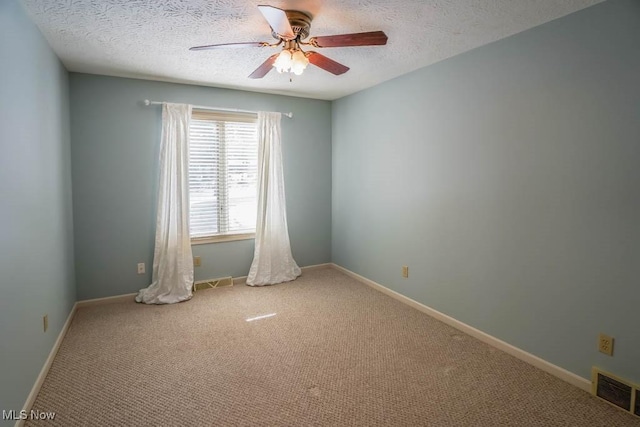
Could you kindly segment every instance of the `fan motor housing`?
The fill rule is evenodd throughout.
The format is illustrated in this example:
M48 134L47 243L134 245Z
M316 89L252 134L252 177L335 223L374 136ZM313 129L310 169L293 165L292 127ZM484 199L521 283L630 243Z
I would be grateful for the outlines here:
M308 14L304 12L292 10L286 10L285 12L294 33L297 39L302 40L309 36L312 17ZM281 39L282 37L273 31L272 32L272 36L276 39Z

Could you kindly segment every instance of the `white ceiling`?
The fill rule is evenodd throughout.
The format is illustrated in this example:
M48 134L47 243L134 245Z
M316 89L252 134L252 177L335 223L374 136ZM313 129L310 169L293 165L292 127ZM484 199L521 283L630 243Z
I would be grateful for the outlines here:
M533 27L597 3L601 0L325 0L22 0L32 17L68 70L78 72L215 86L332 100L369 87L414 70ZM383 30L390 37L387 46L316 49L325 55L352 68L345 75L335 76L311 65L290 83L288 74L278 74L274 69L263 79L253 80L246 77L276 50L269 48L228 49L193 52L187 49L192 46L233 42L266 41L273 42L268 25L258 10L257 4L267 4L281 8L305 11L314 17L311 27L312 36Z

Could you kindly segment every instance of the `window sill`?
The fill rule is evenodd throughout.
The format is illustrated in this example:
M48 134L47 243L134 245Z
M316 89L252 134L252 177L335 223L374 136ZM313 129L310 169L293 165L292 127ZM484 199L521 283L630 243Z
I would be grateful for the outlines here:
M244 234L224 235L204 237L200 238L191 238L191 246L196 245L225 242L255 239L255 233L246 233Z

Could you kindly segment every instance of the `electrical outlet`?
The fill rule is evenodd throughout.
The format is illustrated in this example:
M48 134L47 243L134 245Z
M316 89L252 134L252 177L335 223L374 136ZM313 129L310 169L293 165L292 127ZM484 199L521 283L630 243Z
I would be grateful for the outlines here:
M602 353L612 356L613 354L613 341L614 341L613 337L611 337L601 333L600 335L599 333L598 346L598 350Z
M194 266L199 267L201 266L201 257L199 256L195 256L194 259Z
M48 315L44 315L43 318L43 331L46 332L47 332L48 328Z
M409 276L408 266L402 266L402 277L404 278L408 278Z
M145 274L145 263L138 263L137 268L137 274Z

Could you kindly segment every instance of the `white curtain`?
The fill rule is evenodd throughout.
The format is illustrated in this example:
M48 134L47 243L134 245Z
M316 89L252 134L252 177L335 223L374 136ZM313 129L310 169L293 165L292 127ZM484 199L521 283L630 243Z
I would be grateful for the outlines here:
M281 113L258 112L258 121L259 155L258 160L258 206L254 258L246 282L250 286L259 286L275 284L293 280L302 273L292 256L286 217L286 207L281 147Z
M162 113L162 136L160 154L160 179L158 189L156 232L152 279L152 283L148 288L142 289L136 297L136 301L151 304L170 304L191 299L194 273L189 228L188 152L191 105L164 103Z

